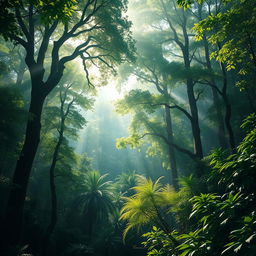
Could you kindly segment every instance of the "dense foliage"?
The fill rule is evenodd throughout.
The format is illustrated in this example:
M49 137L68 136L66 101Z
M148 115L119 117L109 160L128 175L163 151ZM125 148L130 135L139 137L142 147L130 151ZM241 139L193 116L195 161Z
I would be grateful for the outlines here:
M152 231L144 235L148 240L143 244L148 247L149 251L148 255L233 255L255 255L255 240L256 236L255 229L256 222L255 217L255 189L254 185L255 179L255 141L256 137L255 120L255 115L250 115L243 124L243 127L248 129L246 137L238 147L238 153L225 157L225 152L216 151L207 158L211 167L211 171L207 176L207 184L209 192L205 193L189 198L192 205L192 209L188 217L191 219L191 231L187 233L183 234L176 232L168 233L164 233L161 229L154 227ZM178 245L173 244L172 236L174 236Z

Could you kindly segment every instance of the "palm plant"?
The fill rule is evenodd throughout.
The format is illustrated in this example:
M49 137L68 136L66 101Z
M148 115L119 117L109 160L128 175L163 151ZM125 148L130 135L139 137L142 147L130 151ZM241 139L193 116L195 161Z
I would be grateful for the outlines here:
M91 171L87 173L86 172L84 186L85 192L81 193L77 198L77 202L81 211L82 216L87 219L88 227L88 234L90 238L91 238L95 224L100 222L103 220L108 219L109 215L116 213L116 209L113 203L113 194L110 181L104 181L106 174L102 175L97 171Z
M170 207L175 200L177 196L177 194L171 186L162 186L160 183L160 177L155 183L150 179L140 176L138 181L138 185L134 187L135 193L133 196L124 198L126 202L121 210L121 215L120 219L128 221L127 225L124 231L124 237L126 236L127 232L131 229L135 227L140 227L148 223L152 223L164 230L167 233L169 233L170 229L169 225L166 220L161 213L161 209Z
M123 172L119 175L117 176L115 184L114 184L117 191L123 196L130 196L134 194L133 190L131 189L137 185L138 177L138 176L135 171L130 171L128 172Z

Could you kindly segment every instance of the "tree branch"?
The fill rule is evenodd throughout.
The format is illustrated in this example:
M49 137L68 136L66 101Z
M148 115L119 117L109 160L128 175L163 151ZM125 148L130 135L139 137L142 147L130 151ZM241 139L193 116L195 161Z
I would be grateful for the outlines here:
M46 52L48 47L50 38L57 26L58 25L58 21L54 21L54 22L50 28L47 26L46 25L43 38L39 51L37 61L38 64L43 64L45 57Z
M15 35L11 36L11 39L15 41L19 44L22 45L26 50L28 46L28 43L24 40L21 38L17 36L13 36Z
M165 93L163 89L161 87L159 83L159 80L157 74L155 73L155 69L152 69L148 66L144 64L147 69L151 72L155 79L155 83L154 83L158 91L162 94L163 94Z
M222 96L223 96L223 92L214 84L207 80L196 80L198 81L194 81L197 83L207 85L213 88Z
M179 151L187 155L194 160L197 158L195 154L188 150L181 147L174 143L169 142L166 137L161 134L153 132L154 133L146 133L142 135L142 136L138 138L141 139L146 136L150 135L151 136L155 136L159 137L165 141L165 143L172 146Z
M26 37L26 38L29 42L29 32L21 16L21 14L19 8L15 8L15 13L18 23L21 28L22 31Z
M99 24L95 24L95 25L87 29L84 29L76 33L74 33L69 37L76 37L80 35L81 34L89 32L93 30L95 30L103 28L104 27L97 25Z
M202 90L200 90L195 98L196 103L199 99L201 95L204 91Z
M165 16L168 24L173 33L174 37L174 40L179 47L180 47L182 51L184 50L184 46L182 42L179 39L177 32L174 27L167 11L166 5L164 4L163 0L160 0L164 13Z
M86 74L86 78L88 83L89 88L91 85L94 89L94 86L90 79L89 73L87 69L86 62L87 61L83 59L82 61L84 70Z

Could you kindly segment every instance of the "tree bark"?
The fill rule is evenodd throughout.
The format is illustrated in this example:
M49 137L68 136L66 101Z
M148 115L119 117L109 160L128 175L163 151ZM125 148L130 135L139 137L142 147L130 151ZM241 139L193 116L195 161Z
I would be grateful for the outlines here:
M201 140L199 121L198 114L197 102L196 101L194 91L194 82L191 76L190 60L189 49L190 46L188 33L187 32L186 23L186 19L185 14L183 9L183 12L184 24L182 24L182 28L184 40L184 47L181 49L183 54L184 64L185 68L187 72L187 92L190 110L192 118L191 122L192 124L192 130L194 145L194 151L196 155L199 159L203 159L203 150Z
M59 133L59 138L54 150L52 161L49 174L50 176L50 184L51 204L51 217L50 222L46 230L46 232L43 238L42 243L42 249L41 254L42 256L47 255L47 250L51 234L52 234L56 225L57 221L57 198L55 182L55 177L54 173L60 148L61 145L63 140L64 124L65 123L61 123L61 129Z
M182 18L180 15L180 19L183 24L179 24L181 28L182 32L182 42L179 37L179 34L173 25L172 20L168 13L168 10L163 0L161 0L161 4L168 24L172 33L173 39L182 52L184 65L187 72L186 87L190 110L192 119L191 120L193 138L194 150L195 154L198 159L203 159L203 150L201 140L197 105L194 93L194 83L190 73L191 71L190 67L189 42L189 37L187 31L187 18L184 9L182 9ZM179 16L178 12L176 16Z
M55 169L58 159L60 148L64 138L65 122L65 121L67 117L70 112L70 109L75 100L75 98L74 98L67 104L67 108L68 109L64 110L64 106L67 99L67 93L72 84L66 88L64 94L63 98L61 91L60 94L60 122L59 131L58 129L59 135L58 140L54 150L51 164L49 173L50 179L50 184L51 206L51 215L50 222L43 237L42 242L41 255L43 256L47 255L47 250L51 235L53 232L57 223L57 198L55 182Z
M203 159L203 151L202 147L200 131L198 114L198 110L195 96L194 91L194 83L191 77L190 72L191 72L190 67L189 52L189 48L188 43L187 43L183 52L184 62L185 67L187 71L187 76L188 76L186 81L187 93L189 104L192 119L191 120L193 138L194 146L194 151L196 155L199 159ZM188 38L186 31L184 33L187 38L185 41L188 41Z
M169 145L168 143L169 159L171 167L171 182L175 190L178 190L178 176L177 165L176 160L175 151L171 143L173 143L173 135L172 122L170 110L171 109L166 106L165 107L165 114L166 122L167 138L170 143Z
M224 149L228 147L227 146L225 134L225 127L223 119L223 116L220 103L219 97L217 91L212 86L211 88L213 100L213 106L215 110L215 115L217 123L218 129L218 133L217 131L219 143L220 147ZM205 53L206 65L207 69L211 72L212 72L212 67L210 59L209 50L209 46L205 35L203 38L203 40ZM216 84L214 78L211 78L211 83L216 86Z
M200 131L198 114L198 110L194 93L193 86L193 82L191 79L187 79L187 92L189 103L192 119L191 121L193 138L194 146L194 151L196 155L199 159L202 159L203 157L203 151L202 147Z
M3 242L2 247L7 250L16 245L20 242L22 233L22 229L23 211L27 188L29 178L34 158L39 144L40 138L41 123L40 123L43 105L45 97L43 93L38 89L32 88L31 95L31 100L29 109L29 113L26 130L24 144L17 162L12 182L12 186L10 192L6 210L6 213L3 225L2 234L3 236L1 241ZM37 86L37 88L41 85L39 81Z
M223 82L222 95L225 105L226 112L225 115L225 123L227 130L229 138L229 141L230 147L233 153L235 153L236 149L236 147L234 135L231 123L232 108L231 107L227 93L228 80L226 70L224 63L220 62L220 67L222 72L223 78ZM220 45L218 44L219 49L220 49Z

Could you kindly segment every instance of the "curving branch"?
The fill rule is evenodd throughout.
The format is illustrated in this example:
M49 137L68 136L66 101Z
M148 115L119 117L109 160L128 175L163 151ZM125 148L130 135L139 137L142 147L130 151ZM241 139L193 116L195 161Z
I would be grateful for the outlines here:
M15 41L18 42L16 43L22 45L26 50L28 47L28 43L26 41L19 37L14 35L13 34L10 38Z
M97 25L99 24L95 24L95 25L87 29L83 29L83 30L76 32L78 33L73 33L73 34L69 36L71 37L76 37L82 34L89 32L93 30L101 29L104 27L102 26Z
M211 81L205 80L198 80L194 82L197 83L207 85L213 88L222 96L223 96L223 92L213 83L209 82Z
M147 78L147 76L145 75L140 74L142 73L136 72L131 73L133 74L139 78L145 81L150 83L155 84L155 81L151 79Z
M188 114L190 113L183 108L178 105L175 105L177 104L170 106L172 105L165 104L165 106L171 109L177 109L184 113L191 122L193 118L191 115L192 114Z
M139 137L139 139L141 139L145 137L146 136L155 136L159 137L163 140L164 140L165 143L172 146L177 150L187 155L194 160L198 159L197 158L197 156L195 154L188 150L174 143L169 142L167 138L163 135L155 132L150 132L152 133L146 133Z
M94 87L93 83L91 82L88 70L86 64L86 60L83 59L82 61L84 70L86 74L86 78L88 83L89 88L90 86Z
M203 95L204 90L200 90L195 98L196 102L198 101L201 95L202 93Z
M161 87L159 81L159 79L155 71L156 70L149 67L150 66L145 65L146 68L151 72L155 79L155 83L154 83L157 89L161 94L165 94L165 92Z

